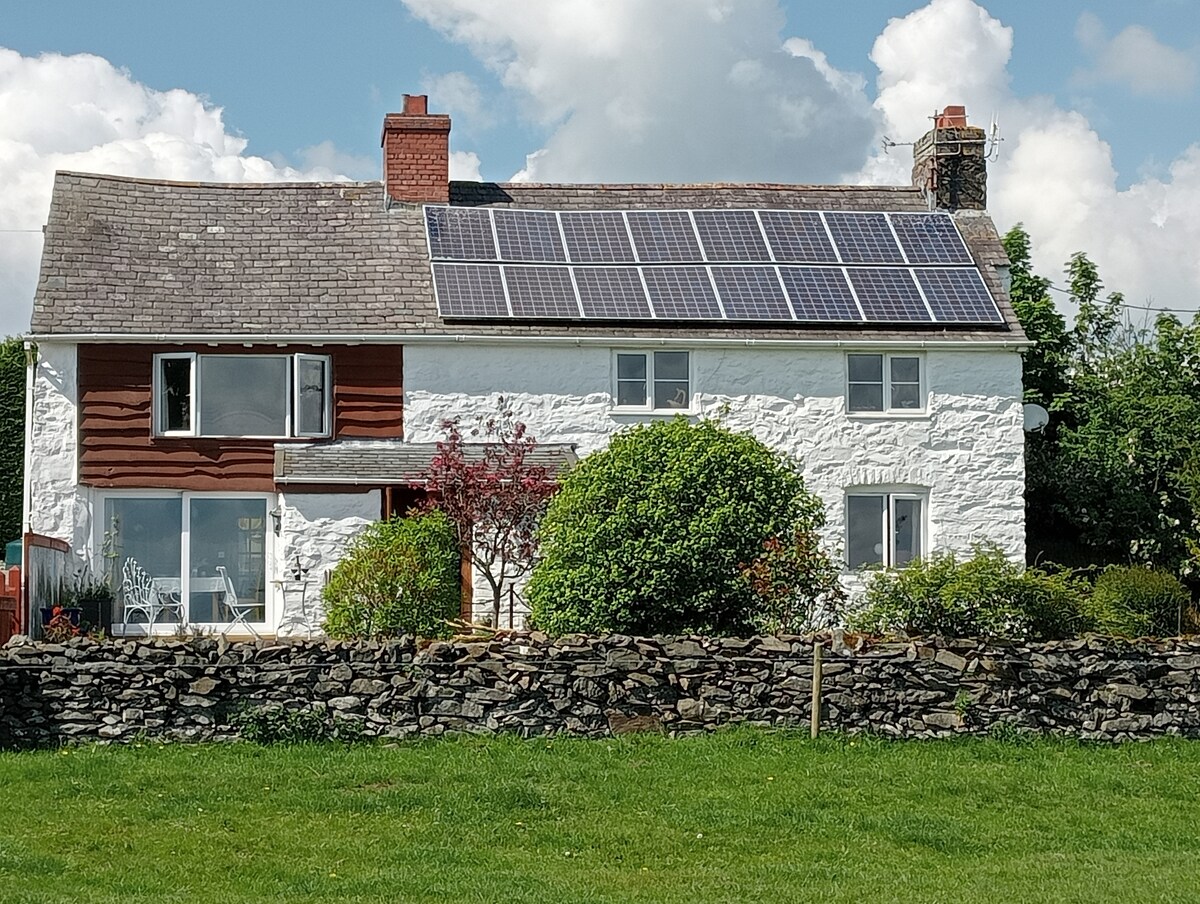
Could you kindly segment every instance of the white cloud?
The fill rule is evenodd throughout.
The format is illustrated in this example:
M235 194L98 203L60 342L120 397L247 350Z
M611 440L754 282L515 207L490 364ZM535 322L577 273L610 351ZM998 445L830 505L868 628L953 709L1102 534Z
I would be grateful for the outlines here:
M0 333L20 333L27 329L40 252L40 229L47 216L54 170L78 170L169 179L254 182L333 178L337 170L320 162L323 154L334 164L337 155L332 147L310 149L309 162L303 171L245 154L246 140L228 132L220 109L184 90L155 91L98 56L83 54L68 56L48 54L31 58L0 46Z
M480 170L481 160L475 152L452 151L449 160L449 176L451 180L470 181L482 181Z
M856 78L839 72L807 41L783 44L784 17L776 0L481 0L403 0L413 14L471 50L515 96L525 114L551 132L544 146L531 154L517 178L536 181L594 181L835 180L858 167L875 131L875 118Z
M1102 22L1094 14L1084 12L1077 22L1076 37L1092 59L1092 66L1074 73L1074 81L1078 84L1087 85L1107 83L1123 84L1136 94L1145 96L1162 95L1167 96L1183 94L1194 88L1197 80L1197 64L1194 56L1160 42L1148 28L1131 24L1109 40Z
M456 130L466 126L467 131L488 128L495 124L495 117L489 107L478 84L466 73L456 71L438 75L426 76L422 81L422 89L430 98L430 108L451 114Z
M1012 31L971 0L936 0L905 17L891 20L876 41L870 57L879 68L876 106L884 121L884 132L899 141L912 141L929 128L928 115L948 104L966 104L971 121L984 126L995 114L1005 136L989 169L989 210L1001 230L1023 221L1033 238L1034 264L1043 274L1059 280L1065 261L1076 251L1085 251L1096 262L1109 289L1123 291L1130 303L1193 310L1200 304L1200 265L1194 250L1200 243L1200 144L1192 146L1168 167L1163 177L1145 176L1121 191L1109 147L1081 113L1061 109L1048 97L1018 97L1011 91L1007 69L1013 41ZM912 160L906 148L872 156L857 178L864 182L907 182ZM945 48L945 52L929 53L930 47Z

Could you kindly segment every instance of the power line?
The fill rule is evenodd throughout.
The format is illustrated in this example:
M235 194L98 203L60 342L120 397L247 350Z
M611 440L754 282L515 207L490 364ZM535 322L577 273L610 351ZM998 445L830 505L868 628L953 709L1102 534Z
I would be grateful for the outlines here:
M1194 315L1198 313L1196 309L1180 309L1149 305L1145 306L1131 304L1124 302L1120 302L1116 305L1121 308L1142 311ZM1073 297L1073 293L1069 290L1047 282L1045 287L1065 295Z
M0 233L36 233L40 234L44 231L41 229L30 229L0 228Z

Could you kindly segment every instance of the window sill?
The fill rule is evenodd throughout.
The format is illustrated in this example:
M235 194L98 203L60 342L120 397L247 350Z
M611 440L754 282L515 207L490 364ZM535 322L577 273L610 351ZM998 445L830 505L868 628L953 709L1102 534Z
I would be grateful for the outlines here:
M930 411L892 410L894 411L868 412L847 412L847 417L852 420L874 421L881 420L905 420L910 421L929 420L932 416Z
M631 408L612 407L609 412L613 417L629 419L640 418L660 418L665 419L680 415L692 417L698 413L694 408L665 409Z

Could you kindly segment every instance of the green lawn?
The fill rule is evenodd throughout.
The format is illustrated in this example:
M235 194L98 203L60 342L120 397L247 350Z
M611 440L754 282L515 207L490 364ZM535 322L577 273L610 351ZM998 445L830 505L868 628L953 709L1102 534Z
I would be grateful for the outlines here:
M720 902L896 902L1200 901L1200 743L1162 742L1103 748L1047 741L1018 747L984 740L908 743L739 732L675 741L654 737L612 741L461 740L382 746L262 748L251 745L81 748L0 755L0 901L234 902L239 901Z

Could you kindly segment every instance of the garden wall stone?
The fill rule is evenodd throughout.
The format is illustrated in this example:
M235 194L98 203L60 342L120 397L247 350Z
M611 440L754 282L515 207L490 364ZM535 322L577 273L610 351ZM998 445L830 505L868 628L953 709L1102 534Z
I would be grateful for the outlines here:
M38 643L15 637L0 653L0 747L52 746L66 742L148 739L215 740L236 738L235 716L241 708L271 705L319 710L330 723L349 723L367 737L405 738L459 732L602 737L631 731L700 732L735 723L781 728L809 725L813 674L813 641L799 637L721 638L547 637L537 633L513 633L475 642L443 641L419 647L410 639L381 642L314 641L229 643L219 639ZM1132 643L1097 637L1042 644L1008 644L939 640L881 644L854 651L837 631L824 639L822 729L915 738L1020 730L1110 741L1167 736L1200 737L1200 639Z

